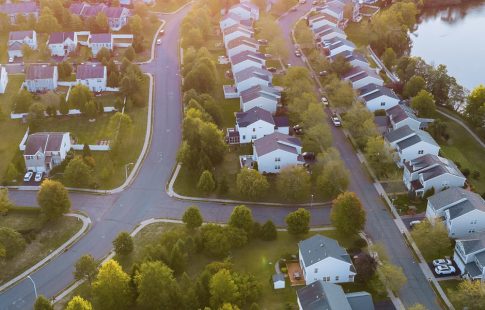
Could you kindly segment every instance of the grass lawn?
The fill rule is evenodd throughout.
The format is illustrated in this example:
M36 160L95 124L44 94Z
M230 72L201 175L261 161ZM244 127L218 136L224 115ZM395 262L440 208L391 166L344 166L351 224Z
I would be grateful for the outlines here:
M134 61L144 61L148 60L151 56L151 50L153 38L158 35L157 31L161 24L161 20L157 20L154 24L150 20L146 20L143 24L145 44L145 50L142 52L136 54ZM127 48L115 48L114 51L115 60L122 61L123 57L124 57L124 53ZM131 33L128 31L124 31L123 29L118 33ZM163 37L162 40L163 43Z
M399 213L399 214L403 215L416 213L420 213L425 212L427 204L427 202L425 199L421 199L417 198L416 200L412 200L407 194L400 194L402 195L397 195L391 198L392 199L395 206ZM416 210L415 212L413 211L408 207L413 206L417 209Z
M451 292L457 289L458 285L464 280L448 280L444 281L440 281L439 283L446 295L450 298L450 292ZM455 305L454 305L455 307L457 306Z
M23 235L27 242L27 246L25 250L17 256L3 264L0 270L0 284L8 280L19 274L42 259L69 239L82 227L82 222L75 218L69 217L65 217L56 222L50 223L42 226L39 217L39 210L20 211L12 210L5 216L0 216L0 227L8 227L17 230Z
M167 13L175 11L181 7L188 2L190 1L186 0L170 0L168 1L155 1L155 5L149 7L149 10L155 12L162 12Z

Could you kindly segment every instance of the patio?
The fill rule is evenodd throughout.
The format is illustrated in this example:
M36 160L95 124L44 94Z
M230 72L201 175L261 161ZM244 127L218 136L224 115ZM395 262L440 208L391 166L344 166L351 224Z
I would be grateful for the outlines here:
M295 286L306 285L305 280L303 274L303 272L298 261L290 261L286 263L286 265L288 274L291 285L291 286Z

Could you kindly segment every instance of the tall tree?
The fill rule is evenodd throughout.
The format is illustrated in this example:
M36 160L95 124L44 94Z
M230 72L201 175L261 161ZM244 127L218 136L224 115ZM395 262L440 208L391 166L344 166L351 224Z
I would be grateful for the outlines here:
M42 182L40 189L37 195L37 201L41 209L42 214L49 220L54 220L59 218L70 210L71 204L66 188L59 182L57 181L47 179Z
M346 190L350 182L350 174L344 164L341 160L332 160L325 165L322 172L317 179L317 186L320 192L322 192L325 197L330 198L334 198L340 193Z
M425 257L433 258L433 259L442 257L448 255L452 252L452 240L448 236L448 232L443 222L437 221L433 226L429 221L424 221L416 225L412 228L411 234L416 243Z
M330 81L325 88L328 98L329 102L333 107L337 107L346 109L351 107L356 98L356 94L355 92L349 83L342 81L336 77L333 77Z
M459 284L456 290L448 290L448 293L453 304L456 305L456 308L461 309L478 310L483 309L483 305L485 304L485 284L482 283L484 282L478 281L462 280Z
M130 254L132 252L134 248L134 244L133 239L129 233L127 232L120 232L117 237L113 240L113 244L116 254L123 256Z
M53 310L54 308L50 301L43 295L41 295L37 297L37 298L34 305L34 310Z
M300 208L295 211L290 213L286 216L285 220L287 227L289 233L295 235L303 235L308 233L309 229L310 217L310 213L307 209Z
M5 255L2 255L8 259L10 259L16 256L25 250L26 244L25 240L20 233L8 227L0 227L0 245L4 246Z
M425 90L421 90L416 96L411 99L411 107L417 111L419 116L425 117L429 117L432 116L435 111L436 107L435 102L433 95Z
M239 297L239 293L238 288L229 270L225 269L222 269L215 274L214 274L210 280L210 285L209 283L211 297L210 298L210 303L213 308L216 309L223 305L225 303L234 303Z
M331 219L332 223L340 233L347 235L355 235L363 229L365 224L366 218L366 214L359 199L355 193L350 192L346 192L339 195L333 202L331 214Z
M84 162L83 157L79 156L75 156L67 165L63 175L64 180L68 186L77 187L88 187L92 183L93 177L93 173L90 167Z
M198 189L206 195L211 193L215 190L216 186L215 181L212 174L209 170L204 170L200 176L199 180L197 184L197 189Z
M138 296L136 300L137 306L141 309L166 309L175 308L178 303L179 295L177 283L173 277L172 270L162 263L158 261L146 262L141 265L139 271L135 276L135 281L138 293Z
M311 181L310 176L304 167L300 166L291 166L281 169L280 174L278 175L276 183L278 191L284 200L293 201L291 202L308 200L310 197L311 185Z
M272 221L270 220L269 220L263 224L261 228L260 237L262 240L269 241L275 240L277 237L277 231L276 227Z
M426 82L424 78L420 76L413 76L405 83L403 91L403 96L406 98L411 98L415 96L422 90L426 88Z
M388 173L394 171L393 166L394 168L395 163L394 163L392 151L389 147L384 141L382 137L379 136L375 137L370 137L367 142L365 148L365 152L368 162L378 177L388 176Z
M8 189L6 188L0 188L0 215L4 215L4 214L8 213L9 209L14 206L14 205L10 199L9 198L8 193Z
M185 224L187 228L192 229L198 228L202 225L203 219L201 214L199 208L195 206L190 206L192 207L187 208L183 215L182 219Z
M229 219L229 225L243 230L247 233L248 236L251 235L254 224L252 213L250 209L244 205L239 205L234 208Z
M100 267L97 277L92 286L93 297L96 308L108 310L131 309L132 294L130 288L130 277L124 272L119 264L114 260L109 260Z
M85 254L78 259L75 265L75 267L74 276L76 280L79 280L87 278L89 282L90 283L91 283L96 273L97 269L97 263L93 256L89 254Z
M251 199L257 199L261 197L266 193L269 188L269 184L265 176L259 173L257 170L253 169L242 168L238 174L236 178L236 186L239 192L243 197Z
M386 262L377 267L379 277L382 282L384 286L390 289L395 293L396 293L406 284L407 280L402 268L400 266L396 266Z
M397 56L392 47L387 47L381 57L384 64L389 70L392 70L397 60Z
M88 300L86 300L79 296L74 296L69 302L67 305L66 310L92 310L93 308L91 304Z
M485 85L480 85L473 89L467 98L467 103L465 111L467 117L472 123L474 125L478 127L483 127L485 123Z
M24 113L28 112L30 106L32 105L33 101L32 94L28 91L26 89L22 89L19 93L15 94L12 98L12 102L13 110L16 113Z

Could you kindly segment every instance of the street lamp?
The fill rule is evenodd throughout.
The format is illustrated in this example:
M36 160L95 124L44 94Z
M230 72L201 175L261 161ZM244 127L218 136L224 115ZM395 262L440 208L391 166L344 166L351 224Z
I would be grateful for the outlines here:
M128 173L128 167L129 165L133 165L135 163L132 162L125 165L125 181L127 179Z
M38 298L38 296L35 282L34 281L31 277L30 275L26 277L32 282L34 289L34 291L36 299Z
M311 200L310 207L312 207L313 203L314 194L311 194Z

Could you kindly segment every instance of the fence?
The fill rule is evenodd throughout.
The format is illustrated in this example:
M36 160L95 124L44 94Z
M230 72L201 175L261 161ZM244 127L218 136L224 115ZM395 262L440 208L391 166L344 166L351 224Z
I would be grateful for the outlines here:
M10 116L11 119L22 119L28 116L29 113L11 113ZM70 116L78 116L82 114L82 112L78 109L70 109L68 113L65 115ZM111 113L117 111L115 107L111 106L107 107L103 107L104 113ZM59 116L64 116L64 114L63 114L58 111L56 111L56 115ZM44 112L45 117L49 117L49 113L48 115L47 112Z

